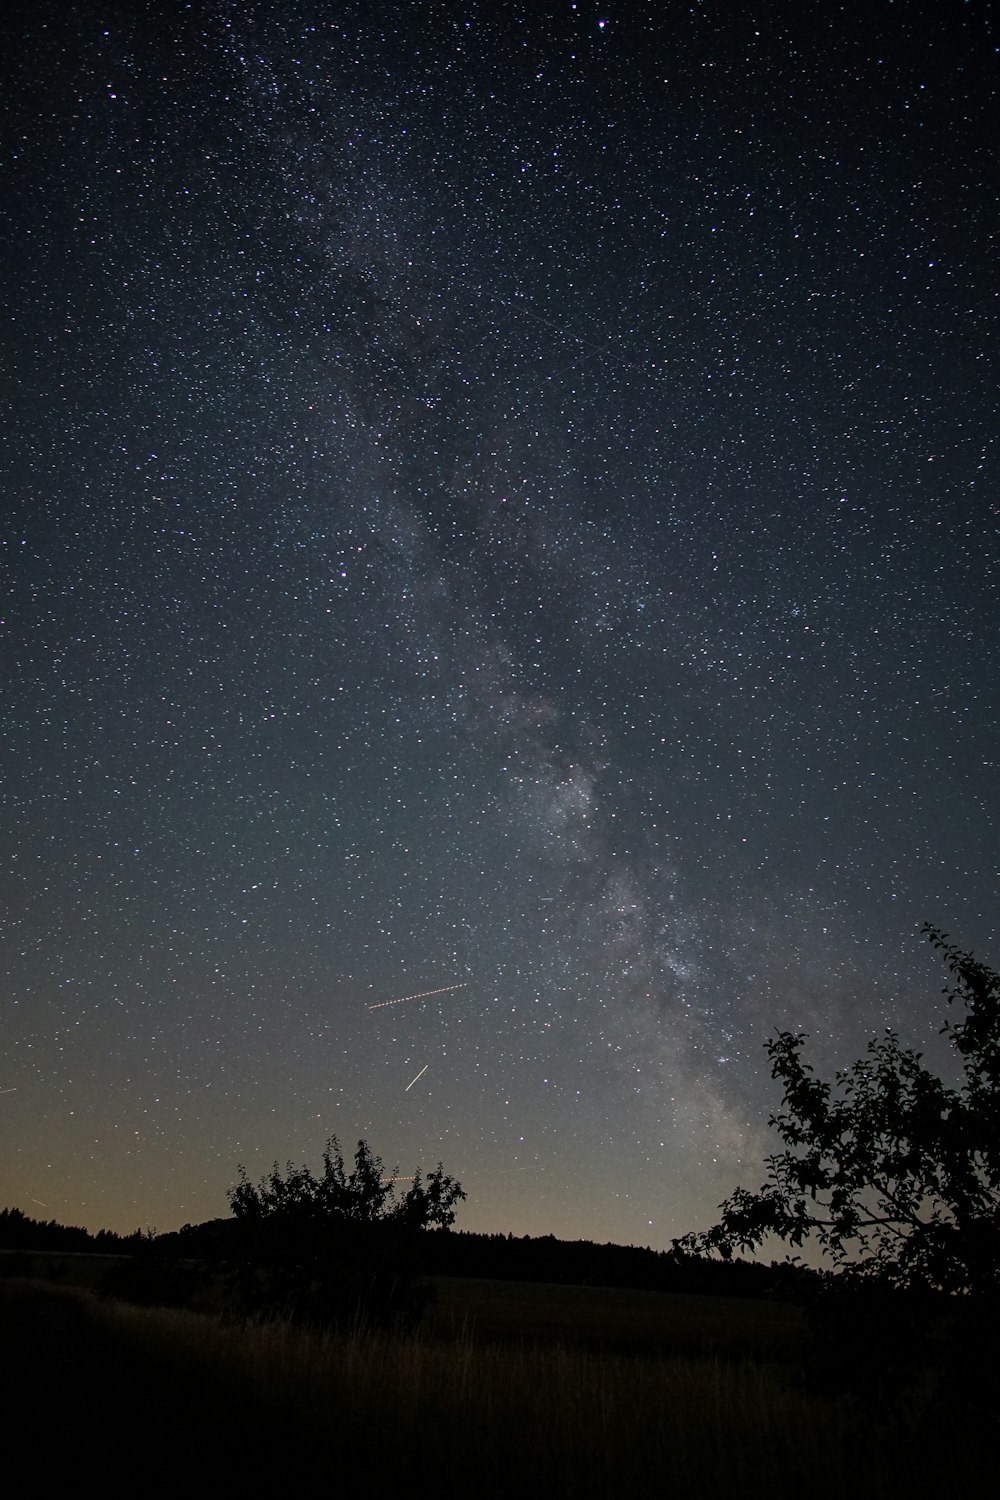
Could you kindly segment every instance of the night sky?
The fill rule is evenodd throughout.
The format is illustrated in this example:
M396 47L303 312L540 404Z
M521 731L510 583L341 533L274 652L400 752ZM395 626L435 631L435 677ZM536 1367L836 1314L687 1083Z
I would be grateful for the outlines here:
M469 1192L457 1227L650 1244L705 1226L734 1185L759 1186L775 1090L762 1043L779 1027L805 1030L821 1071L851 1063L886 1025L941 1063L944 969L919 932L928 919L990 963L998 954L998 359L996 34L986 4L968 3L452 3L84 4L26 4L4 39L4 372L0 1203L90 1228L172 1227L224 1214L239 1162L255 1177L276 1158L319 1166L325 1137L363 1138L402 1174L443 1161Z

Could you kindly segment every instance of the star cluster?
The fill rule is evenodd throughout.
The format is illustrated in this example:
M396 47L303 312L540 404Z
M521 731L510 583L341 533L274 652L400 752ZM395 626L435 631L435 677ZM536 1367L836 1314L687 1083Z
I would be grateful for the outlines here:
M5 560L2 871L5 896L2 1201L92 1227L170 1226L220 1215L237 1166L318 1159L327 1134L368 1142L405 1172L443 1160L470 1193L462 1226L651 1244L703 1225L737 1180L756 1186L774 1097L762 1043L778 1026L806 1030L822 1067L848 1064L885 1025L937 1056L940 977L918 931L930 919L988 960L997 935L997 539L996 40L984 6L514 4L32 5L5 62L14 122L7 157Z

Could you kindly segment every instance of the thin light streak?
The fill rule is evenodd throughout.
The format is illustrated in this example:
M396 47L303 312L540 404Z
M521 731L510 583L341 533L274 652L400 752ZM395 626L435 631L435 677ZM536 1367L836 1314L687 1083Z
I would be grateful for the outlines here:
M367 1009L370 1011L414 1000L435 996L468 987L468 983L464 982L435 989L368 1005Z
M404 1092L408 1092L413 1086L423 1075L428 1070L429 1064L424 1066L411 1082L405 1087Z

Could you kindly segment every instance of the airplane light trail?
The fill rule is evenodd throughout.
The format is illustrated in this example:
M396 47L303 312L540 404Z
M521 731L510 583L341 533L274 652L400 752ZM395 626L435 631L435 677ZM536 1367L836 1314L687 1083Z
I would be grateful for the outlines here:
M404 1090L404 1092L408 1092L413 1086L423 1075L428 1069L429 1065L425 1065L421 1070Z
M370 1011L410 1001L435 996L468 987L468 982L443 987L382 1002L377 1002L366 1007Z

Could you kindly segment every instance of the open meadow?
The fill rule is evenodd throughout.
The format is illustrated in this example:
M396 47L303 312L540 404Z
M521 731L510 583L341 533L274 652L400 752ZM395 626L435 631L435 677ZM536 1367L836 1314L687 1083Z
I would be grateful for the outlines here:
M320 1468L335 1494L355 1495L397 1484L490 1495L726 1497L881 1496L979 1492L986 1480L986 1442L953 1422L936 1422L929 1397L918 1388L877 1403L814 1388L805 1376L806 1335L801 1313L781 1303L590 1288L442 1280L435 1306L415 1337L368 1331L311 1333L281 1325L243 1326L207 1314L103 1300L85 1288L8 1279L0 1286L8 1358L22 1369L10 1429L37 1443L59 1426L53 1402L63 1409L63 1447L79 1476L108 1464L152 1463L162 1477L197 1472L222 1482L253 1478L295 1482ZM78 1268L93 1284L96 1258L80 1257Z

